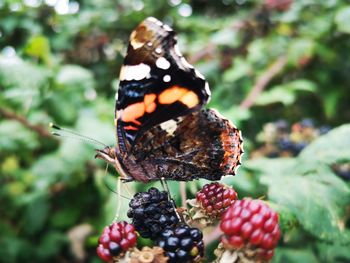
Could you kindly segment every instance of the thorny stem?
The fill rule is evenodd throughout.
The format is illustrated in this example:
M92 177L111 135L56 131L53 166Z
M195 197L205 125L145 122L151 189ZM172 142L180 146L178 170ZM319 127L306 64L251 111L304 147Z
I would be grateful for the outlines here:
M240 108L245 109L247 109L251 107L254 103L257 98L266 87L273 78L281 72L287 63L287 59L286 56L280 56L277 60L273 62L273 64L269 67L267 69L257 80L255 84L250 92L244 101L240 104Z
M11 111L3 108L0 108L0 115L7 119L14 120L20 123L27 128L38 134L39 136L47 138L52 139L54 138L50 132L41 125L35 125L29 122L26 118Z

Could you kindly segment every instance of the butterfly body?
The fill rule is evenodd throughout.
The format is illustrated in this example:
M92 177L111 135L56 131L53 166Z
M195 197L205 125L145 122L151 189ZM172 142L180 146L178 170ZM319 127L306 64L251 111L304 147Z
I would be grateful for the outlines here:
M139 25L131 34L127 54L120 73L120 87L118 91L115 113L115 117L117 144L115 148L107 148L97 151L97 157L113 164L125 181L137 181L148 182L162 178L185 181L201 178L212 180L219 180L223 175L234 174L236 169L239 165L242 152L242 138L240 132L232 123L221 116L215 110L202 108L210 99L210 91L207 83L202 75L188 63L177 48L175 33L170 27L153 18L148 18Z

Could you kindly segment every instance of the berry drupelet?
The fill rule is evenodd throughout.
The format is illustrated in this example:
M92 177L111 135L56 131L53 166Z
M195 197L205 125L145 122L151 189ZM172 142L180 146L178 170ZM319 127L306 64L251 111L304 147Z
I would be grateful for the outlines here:
M202 239L203 237L202 232L196 228L192 228L187 225L178 225L180 226L166 228L161 234L157 241L157 246L158 246L164 249L166 255L169 259L168 263L176 263L180 262L184 263L195 262L199 260L203 257L204 253L204 244Z
M113 258L117 258L124 255L125 252L136 245L137 239L137 235L136 235L134 226L125 222L115 222L109 226L105 227L99 239L99 243L97 249L97 254L103 261L108 262L112 260Z
M132 222L136 229L142 237L147 238L156 239L162 230L163 230L168 226L172 226L176 225L179 221L173 203L168 199L168 195L165 191L161 192L157 189L152 187L146 192L140 192L135 194L129 205L130 208L127 214L130 219L131 217Z

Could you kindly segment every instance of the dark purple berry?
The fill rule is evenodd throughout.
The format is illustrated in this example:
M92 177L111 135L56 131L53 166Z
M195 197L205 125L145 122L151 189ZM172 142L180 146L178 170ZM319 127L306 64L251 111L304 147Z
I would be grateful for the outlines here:
M169 258L169 262L175 262L188 263L201 258L204 254L204 245L202 239L203 236L200 230L196 228L192 228L187 225L181 225L171 228L166 228L160 235L157 241L157 245L163 248L165 252L165 255Z
M127 214L129 218L131 218L136 230L137 230L142 237L147 238L156 239L163 230L167 227L176 225L179 221L172 202L168 200L168 196L166 192L160 192L157 188L152 187L146 192L142 192L135 194L133 199L130 201L129 206L130 208Z

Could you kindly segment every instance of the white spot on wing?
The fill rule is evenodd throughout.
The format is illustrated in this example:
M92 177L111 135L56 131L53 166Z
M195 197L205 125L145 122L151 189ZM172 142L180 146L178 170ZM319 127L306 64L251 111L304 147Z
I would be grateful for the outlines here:
M168 135L172 136L173 134L174 136L174 133L177 127L177 123L176 121L171 119L172 120L169 120L160 124L161 129L166 131Z
M159 47L158 46L155 50L156 53L160 54L162 51L163 50Z
M170 66L170 62L166 59L163 57L161 57L156 60L156 65L157 67L165 70L169 68Z
M120 77L119 77L121 81L126 80L128 81L133 80L139 80L150 77L150 73L151 69L150 66L147 65L143 63L139 63L141 64L130 66L131 65L126 65L122 66L120 73Z
M152 42L148 42L147 45L148 46L150 47L154 44Z
M163 27L166 31L171 32L172 31L171 27L167 26L169 25L164 24Z
M170 82L171 80L171 79L170 75L166 75L163 77L163 81L166 82Z
M156 23L156 24L161 23L159 20L153 17L148 17L147 20L151 22Z
M193 68L193 66L187 62L187 60L183 57L181 57L181 61L184 66L188 68Z
M176 54L180 57L182 57L182 55L179 49L177 44L174 45L174 50Z
M195 69L195 72L196 76L204 80L205 78L199 71Z
M116 92L115 97L116 102L118 99L118 92Z
M205 82L205 90L209 97L208 100L209 101L211 97L211 93L208 82Z

